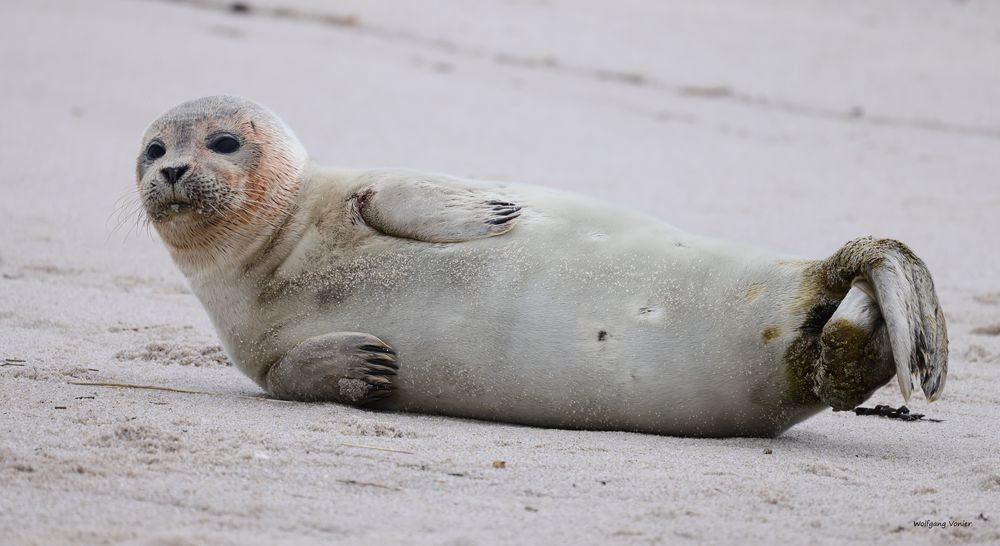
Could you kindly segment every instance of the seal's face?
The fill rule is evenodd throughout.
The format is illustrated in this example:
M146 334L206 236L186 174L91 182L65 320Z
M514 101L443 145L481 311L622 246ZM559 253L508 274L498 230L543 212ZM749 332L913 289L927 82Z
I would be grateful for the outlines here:
M269 223L296 185L306 160L305 153L298 141L277 117L262 107L246 99L222 96L202 98L182 104L168 111L153 123L145 134L137 161L137 183L142 202L149 218L168 244L178 248L198 246L221 234L250 230L257 224Z
M147 213L154 222L175 221L193 214L223 215L239 206L247 197L246 182L254 169L253 152L255 146L242 127L212 123L208 120L188 120L165 125L146 145L138 159L139 187Z

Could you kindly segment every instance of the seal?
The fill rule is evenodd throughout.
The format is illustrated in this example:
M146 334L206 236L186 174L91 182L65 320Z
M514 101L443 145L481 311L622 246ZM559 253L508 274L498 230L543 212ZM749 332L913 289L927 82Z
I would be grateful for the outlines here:
M137 185L146 213L208 313L232 362L272 396L289 400L324 401L548 427L628 431L687 436L774 436L825 408L850 410L896 376L904 399L909 399L914 375L929 401L942 394L947 370L947 332L930 273L913 251L895 240L864 237L849 242L826 259L802 260L689 234L631 210L581 196L524 185L478 182L402 170L331 170L314 164L290 129L272 112L245 98L216 95L183 103L162 115L146 130L137 163Z

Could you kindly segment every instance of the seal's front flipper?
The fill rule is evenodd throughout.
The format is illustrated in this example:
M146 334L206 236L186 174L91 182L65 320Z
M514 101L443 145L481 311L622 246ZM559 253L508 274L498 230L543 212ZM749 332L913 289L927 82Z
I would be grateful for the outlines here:
M521 207L509 198L489 190L475 187L456 179L408 172L379 172L366 175L366 180L351 198L351 205L356 219L386 235L434 243L453 243L499 235L511 230L521 213Z
M381 399L391 395L394 389L391 378L397 374L396 351L376 337L365 333L347 332L337 332L306 339L269 368L266 379L268 393L279 399L306 401L334 401L357 405Z

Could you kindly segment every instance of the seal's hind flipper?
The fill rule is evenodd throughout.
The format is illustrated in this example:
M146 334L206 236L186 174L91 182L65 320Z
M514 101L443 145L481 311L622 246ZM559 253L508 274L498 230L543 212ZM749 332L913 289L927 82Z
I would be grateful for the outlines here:
M888 382L896 374L886 327L867 281L857 280L822 327L820 338L820 352L816 368L815 391L822 401L837 411L849 410L870 397L880 387Z
M923 391L929 402L937 399L943 390L947 372L948 344L945 316L941 310L930 273L922 261L904 244L894 240L866 237L851 241L823 263L827 288L833 292L846 293L853 287L860 287L876 302L886 326L897 377L904 399L908 400L912 389L911 374L919 377Z
M450 178L416 173L394 171L369 173L360 187L350 198L355 218L372 228L386 235L434 243L453 243L500 235L512 229L521 213L521 207L509 197Z

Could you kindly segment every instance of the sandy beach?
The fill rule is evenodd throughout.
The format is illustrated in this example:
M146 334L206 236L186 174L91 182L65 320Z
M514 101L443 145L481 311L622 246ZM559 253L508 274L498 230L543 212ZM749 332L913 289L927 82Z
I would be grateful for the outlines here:
M1000 3L968 0L694 2L526 0L346 1L254 0L233 4L208 0L4 0L0 13L0 544L552 544L997 544L1000 540L1000 68ZM363 168L393 166L576 191L651 214L688 231L811 258L826 257L848 240L867 234L904 240L929 265L948 320L951 355L945 396L930 405L917 394L908 407L942 422L907 422L826 411L774 439L689 439L615 432L567 431L271 400L228 362L208 318L154 232L142 222L133 182L140 135L151 120L179 101L217 93L246 95L282 115L316 159L325 164ZM865 404L903 404L894 380ZM176 390L121 388L77 383L148 385Z

